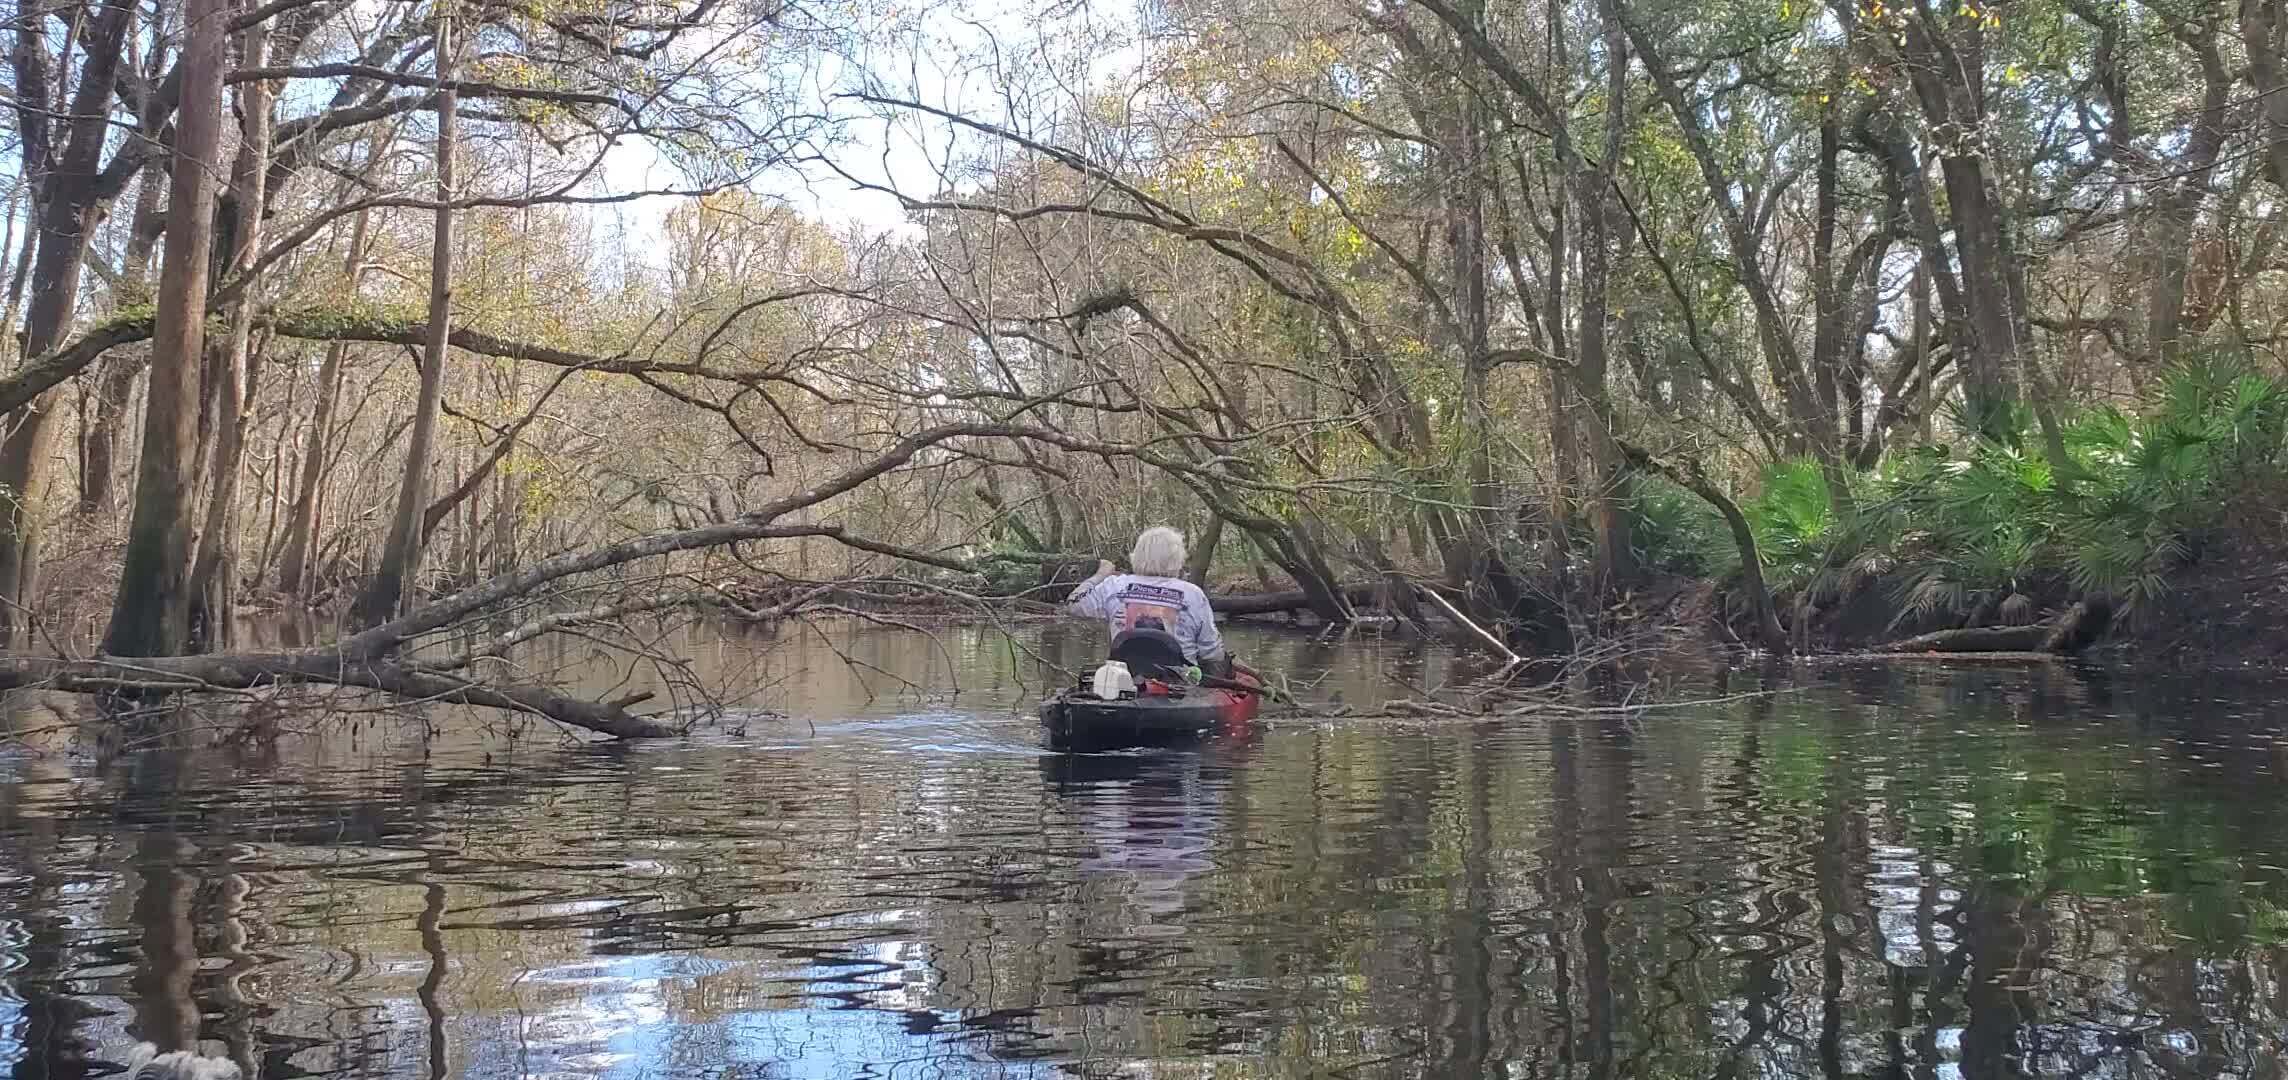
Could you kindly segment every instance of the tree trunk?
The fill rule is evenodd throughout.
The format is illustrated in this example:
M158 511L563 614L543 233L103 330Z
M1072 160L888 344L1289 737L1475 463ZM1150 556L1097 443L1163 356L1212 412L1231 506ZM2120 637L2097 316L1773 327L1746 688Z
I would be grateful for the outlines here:
M296 598L308 597L312 583L312 554L320 518L320 494L330 455L329 444L333 415L339 400L348 344L339 340L328 344L318 375L313 413L300 468L277 581L278 591ZM359 266L367 242L368 214L360 212L355 218L343 269L353 304L358 296Z
M493 536L490 553L490 565L494 574L513 572L519 561L517 534L523 491L521 480L509 469L495 470L496 490L493 514Z
M109 511L115 500L114 488L119 434L126 420L127 407L134 385L143 365L139 360L115 356L103 369L94 392L94 415L83 437L84 474L78 512L83 518L97 517Z
M1931 274L1927 258L1918 258L1911 282L1911 331L1915 362L1922 371L1917 425L1920 445L1928 445L1933 437L1936 371L1933 365L1932 342Z
M1055 551L1035 533L1016 509L1009 506L1003 496L996 471L988 468L983 472L977 494L981 502L995 515L989 527L991 534L1008 539L1014 539L1022 551Z
M2267 170L2276 185L2288 190L2288 73L2284 73L2280 53L2280 31L2283 20L2280 0L2242 0L2239 6L2241 37L2248 59L2249 75L2261 111L2263 132L2261 142L2265 148Z
M194 505L193 444L201 396L199 387L213 238L214 168L221 149L222 76L224 63L223 0L188 0L182 58L183 88L178 115L165 250L152 349L151 374L135 503L119 586L103 649L111 655L149 657L181 654L189 644L191 600L189 581Z
M2198 33L2187 27L2176 34L2196 55L2203 74L2203 103L2178 169L2179 177L2155 197L2144 245L2152 282L2146 310L2146 342L2155 359L2167 364L2181 354L2192 230L2208 200L2215 168L2228 132L2228 112L2234 81L2222 58L2213 29ZM2280 92L2276 89L2259 88L2267 99Z
M146 357L115 354L104 359L95 394L95 417L83 436L84 475L78 514L85 518L109 513L116 501L114 489L121 436L127 422L127 406ZM151 259L164 222L159 215L164 170L152 169L139 181L122 262L120 287L115 291L113 308L118 310L150 302L151 294Z
M290 419L297 412L300 378L289 378L285 381L283 402L277 430L271 439L271 451L266 465L255 477L261 493L263 517L260 533L261 541L256 560L246 577L248 581L259 583L269 577L280 536L283 511L285 507L285 482L294 469Z
M477 458L477 448L470 447L471 464L462 484L466 493L460 499L461 522L456 544L458 551L459 581L479 580L478 565L481 514L485 474L490 471ZM503 435L503 452L513 444L514 435Z
M1826 90L1821 96L1819 112L1819 138L1814 187L1814 232L1811 255L1811 283L1814 303L1812 377L1816 408L1833 414L1839 397L1839 361L1843 350L1844 302L1836 268L1835 247L1840 205L1840 163L1842 136L1842 70L1839 65L1828 77Z
M436 158L438 205L434 218L428 333L421 368L419 394L398 500L380 565L356 604L352 619L365 626L386 621L398 611L411 580L418 570L423 546L422 515L427 506L428 479L441 400L451 312L453 160L456 131L457 95L451 84L454 43L451 15L440 12L437 30L436 58L438 86Z
M2114 613L2110 597L2092 593L2045 623L2014 626L1976 626L1932 632L1883 645L1873 651L1891 653L1950 653L2039 652L2067 655L2078 654L2097 642L2110 627Z
M1772 598L1761 568L1760 552L1751 526L1736 502L1710 481L1697 463L1688 461L1681 467L1671 466L1654 458L1645 449L1620 442L1620 449L1637 468L1663 475L1695 494L1715 509L1725 521L1741 559L1742 587L1749 599L1757 636L1764 647L1776 653L1787 649L1787 635L1778 620Z
M1590 399L1592 421L1587 427L1589 458L1594 474L1589 506L1596 547L1595 586L1600 595L1626 587L1637 578L1631 525L1627 510L1629 487L1626 462L1615 443L1617 418L1606 390L1610 360L1608 324L1615 207L1610 188L1620 157L1628 121L1627 91L1628 45L1611 2L1600 5L1603 45L1608 67L1606 141L1600 161L1593 166L1583 162L1575 178L1581 228L1581 284L1577 333L1578 369L1583 391Z
M1041 498L1047 533L1045 542L1049 550L1061 550L1069 537L1062 502L1055 489L1043 481ZM1090 535L1086 537L1092 544L1096 537Z
M194 605L194 633L202 649L228 648L232 634L230 616L237 586L238 491L247 421L250 340L256 304L252 282L246 280L261 247L274 96L270 80L256 80L239 84L240 142L232 178L236 214L228 265L243 287L229 314L230 335L220 368L221 382L210 390L217 419L212 488L190 581ZM241 48L241 66L258 69L266 64L269 32L259 25L244 32Z
M1457 116L1445 150L1450 160L1449 181L1444 185L1453 313L1463 359L1461 411L1467 450L1466 465L1470 508L1456 537L1465 550L1455 553L1465 569L1461 575L1449 572L1449 582L1458 576L1477 578L1500 533L1500 490L1496 483L1493 451L1495 440L1489 394L1491 337L1484 197L1486 122L1476 96L1457 86L1453 107Z
M1549 446L1549 481L1543 497L1545 533L1540 552L1544 570L1558 596L1571 596L1571 530L1578 479L1578 440L1574 432L1573 412L1580 399L1562 365L1551 364L1542 377ZM1500 248L1520 305L1544 328L1549 353L1560 361L1571 362L1563 320L1563 274L1549 275L1542 289L1547 306L1535 313L1523 284L1531 279L1522 252L1519 227L1499 184L1492 185L1499 225ZM1548 265L1561 266L1567 261L1562 199L1551 207L1552 226L1546 237ZM1528 184L1530 179L1521 160L1514 165L1519 184Z
M2010 435L2011 412L2019 396L2013 361L2026 345L2022 323L2012 309L2001 237L2001 208L1993 205L1982 161L1977 158L1943 157L1941 170L1963 270L1963 286L1969 321L1969 340L1957 361L1963 377L1966 409L1976 430L1992 438L2007 439Z
M13 53L23 172L37 185L38 229L31 279L21 355L30 359L55 349L72 320L92 231L100 216L100 198L95 183L109 130L110 102L132 4L110 0L96 12L86 37L86 59L69 110L69 132L59 155L48 142L50 119L44 5L20 0L15 20ZM29 605L36 603L42 512L52 478L52 434L57 402L52 390L24 405L0 448L0 536L0 642L8 645L26 624Z
M1990 439L2011 439L2013 412L2018 402L2018 367L2032 345L2022 275L2014 267L2007 208L1992 173L1992 161L1979 140L1988 119L1982 31L1974 25L1951 35L1944 25L1956 15L1924 9L1903 21L1897 41L1899 59L1927 125L1941 144L1936 146L1949 221L1953 227L1965 323L1958 338L1950 334L1973 428Z
M1818 151L1815 170L1814 229L1811 263L1814 318L1811 360L1812 407L1821 418L1820 429L1836 433L1840 452L1818 456L1831 505L1841 512L1852 504L1853 495L1849 483L1848 456L1858 450L1863 432L1862 379L1853 372L1854 359L1863 354L1857 289L1853 286L1860 264L1856 250L1839 258L1835 246L1841 206L1842 101L1845 87L1841 68L1832 71L1820 106ZM1879 276L1877 266L1869 265L1867 277Z
M1211 510L1207 526L1191 544L1183 577L1194 584L1205 588L1215 553L1226 523Z
M18 211L23 205L29 189L28 178L19 176L19 181L13 188L5 205L5 227L0 229L0 264L4 264L6 255L18 250ZM15 282L10 282L4 321L0 319L0 332L13 339L16 310ZM28 253L35 243L36 234L28 223L21 232L22 250Z
M7 281L4 312L0 312L0 330L4 330L11 348L20 345L17 328L24 288L35 251L38 246L39 233L36 227L40 216L40 207L34 202L23 209L24 225L20 243L12 249L15 253L14 267ZM20 192L32 184L32 177L25 176L19 186ZM16 359L24 359L29 355L16 348ZM15 207L11 205L11 225L13 229Z
M1299 586L1304 598L1303 606L1328 623L1346 623L1352 616L1351 604L1343 588L1325 568L1305 541L1299 539L1292 528L1284 530L1249 528L1249 534L1265 557L1284 572Z

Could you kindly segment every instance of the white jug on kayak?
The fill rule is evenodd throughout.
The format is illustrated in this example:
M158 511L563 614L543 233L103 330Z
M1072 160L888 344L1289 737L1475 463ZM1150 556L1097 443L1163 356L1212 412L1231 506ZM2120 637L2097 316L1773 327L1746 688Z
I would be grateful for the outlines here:
M1118 661L1107 661L1094 672L1092 689L1096 697L1103 700L1116 700L1122 693L1135 694L1137 687L1133 675L1125 663Z

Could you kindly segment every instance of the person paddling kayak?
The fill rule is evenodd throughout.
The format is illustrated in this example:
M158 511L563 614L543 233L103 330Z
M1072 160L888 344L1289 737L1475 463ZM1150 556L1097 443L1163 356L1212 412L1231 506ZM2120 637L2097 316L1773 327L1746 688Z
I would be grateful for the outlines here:
M1079 585L1068 598L1071 610L1079 616L1104 620L1113 635L1137 629L1155 629L1174 637L1189 664L1206 673L1228 678L1232 670L1206 594L1197 586L1181 577L1187 557L1184 535L1171 527L1159 526L1144 530L1136 539L1129 558L1131 573L1119 573L1110 561L1100 561L1094 575Z

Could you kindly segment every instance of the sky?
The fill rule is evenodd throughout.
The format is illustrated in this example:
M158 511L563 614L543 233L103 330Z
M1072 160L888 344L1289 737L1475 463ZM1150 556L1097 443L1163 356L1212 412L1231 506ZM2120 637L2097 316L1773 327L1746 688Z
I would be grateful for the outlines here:
M907 0L805 0L823 17L858 24L846 56L803 52L804 69L757 73L759 84L781 75L799 79L798 106L842 118L840 141L827 152L836 165L856 176L920 196L935 195L949 135L968 153L983 137L911 111L885 121L874 107L835 96L859 86L1020 127L1011 112L1039 115L1071 105L1081 91L1099 91L1138 79L1141 66L1136 0L925 0L901 10ZM803 215L839 231L852 228L871 234L917 232L893 195L854 188L824 166L774 169L752 186L758 193L781 199ZM631 262L658 268L664 261L664 220L683 198L657 196L590 209L597 236L626 244ZM645 140L629 139L616 144L606 156L598 186L606 192L687 186L687 180ZM285 115L307 114L334 92L338 80L293 80L280 98ZM12 183L21 165L12 147L0 154L0 177ZM378 14L371 3L350 8L348 19L369 21Z
M1135 81L1141 68L1134 0L958 0L908 12L889 9L864 52L854 57L827 57L800 75L805 106L843 118L838 144L826 152L835 165L855 176L922 197L937 192L949 137L957 147L973 148L980 136L923 114L908 112L886 120L875 107L835 96L863 84L883 93L999 122L1011 122L1012 111L1036 113L1072 101L1075 85L1094 91ZM807 217L837 229L854 226L868 233L909 233L916 229L896 199L887 193L857 189L822 164L775 169L752 186L757 193L780 198ZM675 186L683 177L647 143L631 142L615 147L605 162L604 185L614 190ZM617 225L638 249L658 250L643 239L659 235L666 215L681 200L656 196L612 209ZM1101 47L1075 50L1074 38L1094 39Z

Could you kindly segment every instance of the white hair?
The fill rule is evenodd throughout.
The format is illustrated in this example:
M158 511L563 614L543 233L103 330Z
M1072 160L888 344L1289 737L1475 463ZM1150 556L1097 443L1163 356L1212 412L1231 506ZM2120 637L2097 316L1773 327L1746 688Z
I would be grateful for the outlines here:
M1167 526L1157 526L1145 530L1137 538L1130 554L1131 571L1139 575L1163 577L1179 577L1184 572L1187 555L1185 539L1181 532Z

